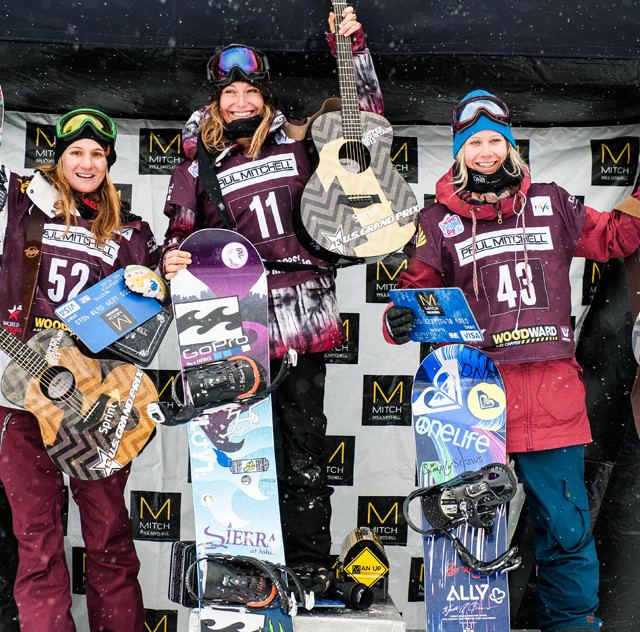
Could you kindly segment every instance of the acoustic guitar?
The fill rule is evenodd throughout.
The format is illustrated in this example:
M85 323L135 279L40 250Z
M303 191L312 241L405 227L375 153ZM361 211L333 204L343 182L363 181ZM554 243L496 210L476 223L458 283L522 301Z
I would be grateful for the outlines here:
M300 207L300 218L303 229L320 250L323 257L329 261L349 260L355 258L380 258L403 247L414 234L414 216L419 210L416 199L410 187L395 168L390 158L393 129L384 117L359 110L351 39L337 33L346 1L334 0L333 5L336 21L337 54L341 102L341 110L320 115L311 125L311 135L319 154L319 164L304 190Z
M15 405L32 413L37 418L46 451L59 469L72 477L87 480L97 480L113 474L130 462L145 445L155 428L155 424L166 421L167 415L150 378L136 366L113 360L99 360L85 357L75 345L68 334L58 329L45 330L38 333L25 344L0 327L0 348L11 360L4 373L1 384L4 397Z

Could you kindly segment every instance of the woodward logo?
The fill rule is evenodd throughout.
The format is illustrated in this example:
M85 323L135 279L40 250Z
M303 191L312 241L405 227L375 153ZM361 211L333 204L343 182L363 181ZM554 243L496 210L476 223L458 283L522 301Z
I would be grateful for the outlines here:
M357 524L361 526L367 526L376 533L383 545L400 545L405 546L407 541L407 525L402 514L403 497L358 496Z
M341 346L329 351L323 353L328 363L358 364L359 330L360 314L356 313L341 313L342 322L346 332L346 342Z
M86 549L83 547L72 547L72 551L71 572L72 576L71 581L71 587L72 593L81 595L86 594L86 558L87 560Z
M385 304L389 302L389 290L397 288L397 278L400 273L408 267L408 257L402 254L395 253L388 256L380 261L366 265L366 303L381 303Z
M47 164L54 164L55 129L54 125L39 124L27 122L26 127L25 152L25 159L24 164L25 168L37 168Z
M397 170L405 179L408 183L418 183L418 139L415 137L394 137L391 146L390 154L391 160Z
M130 502L130 510L132 525L133 538L140 540L166 541L179 540L180 534L180 522L181 494L149 491L131 491Z
M369 426L393 425L398 426L411 426L411 402L412 376L379 376L363 375L363 399L362 426Z
M620 137L611 139L591 140L592 172L592 185L609 186L632 186L638 166L639 137Z
M177 632L178 614L176 610L155 610L145 608L145 623L144 632Z
M332 486L353 486L353 480L354 468L355 436L326 436L326 451L330 456L326 467L328 480L328 484Z
M155 129L141 128L139 134L139 174L147 174L170 175L175 167L183 158L181 139L181 131L174 128L161 128Z
M423 558L412 557L410 563L410 568L408 594L407 602L420 602L424 601L424 562Z

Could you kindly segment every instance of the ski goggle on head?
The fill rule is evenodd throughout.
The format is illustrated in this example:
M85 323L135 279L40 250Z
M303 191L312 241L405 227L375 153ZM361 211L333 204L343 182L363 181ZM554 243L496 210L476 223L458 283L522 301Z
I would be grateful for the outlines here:
M268 77L269 64L265 55L252 47L237 44L233 44L218 51L207 63L207 80L216 85L226 85L237 80L260 80Z
M484 116L497 123L510 126L510 113L506 104L501 100L495 97L488 95L479 95L471 97L460 102L454 109L452 114L451 123L452 129L455 133L459 133L475 124L480 116Z
M112 119L100 111L91 109L78 109L68 113L60 118L56 124L56 136L61 139L67 139L72 137L82 129L85 125L90 124L96 131L100 135L112 141L116 140L116 126Z

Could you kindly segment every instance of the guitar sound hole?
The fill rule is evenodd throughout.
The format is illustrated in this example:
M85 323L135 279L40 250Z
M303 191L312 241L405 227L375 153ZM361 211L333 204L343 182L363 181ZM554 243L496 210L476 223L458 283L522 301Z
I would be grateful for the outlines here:
M364 172L369 166L371 162L371 156L368 149L361 143L357 141L346 141L340 148L338 155L339 161L342 167L347 171L355 174Z
M75 380L73 375L68 369L59 366L55 366L47 369L41 376L40 383L43 394L49 399L53 401L59 401L68 398L75 388Z

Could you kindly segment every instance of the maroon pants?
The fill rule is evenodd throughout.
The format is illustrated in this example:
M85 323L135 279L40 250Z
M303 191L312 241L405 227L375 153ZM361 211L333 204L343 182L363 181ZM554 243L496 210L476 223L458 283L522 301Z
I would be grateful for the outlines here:
M12 509L14 531L19 543L19 564L13 593L18 607L21 630L31 632L76 632L71 613L70 579L65 557L61 514L64 497L63 477L45 452L36 418L28 412L0 407L0 427L4 427L0 451L0 475ZM70 490L79 509L82 533L86 550L86 598L91 632L142 632L145 624L141 590L137 578L140 565L131 535L131 525L123 494L130 466L109 477L94 482L70 478Z

